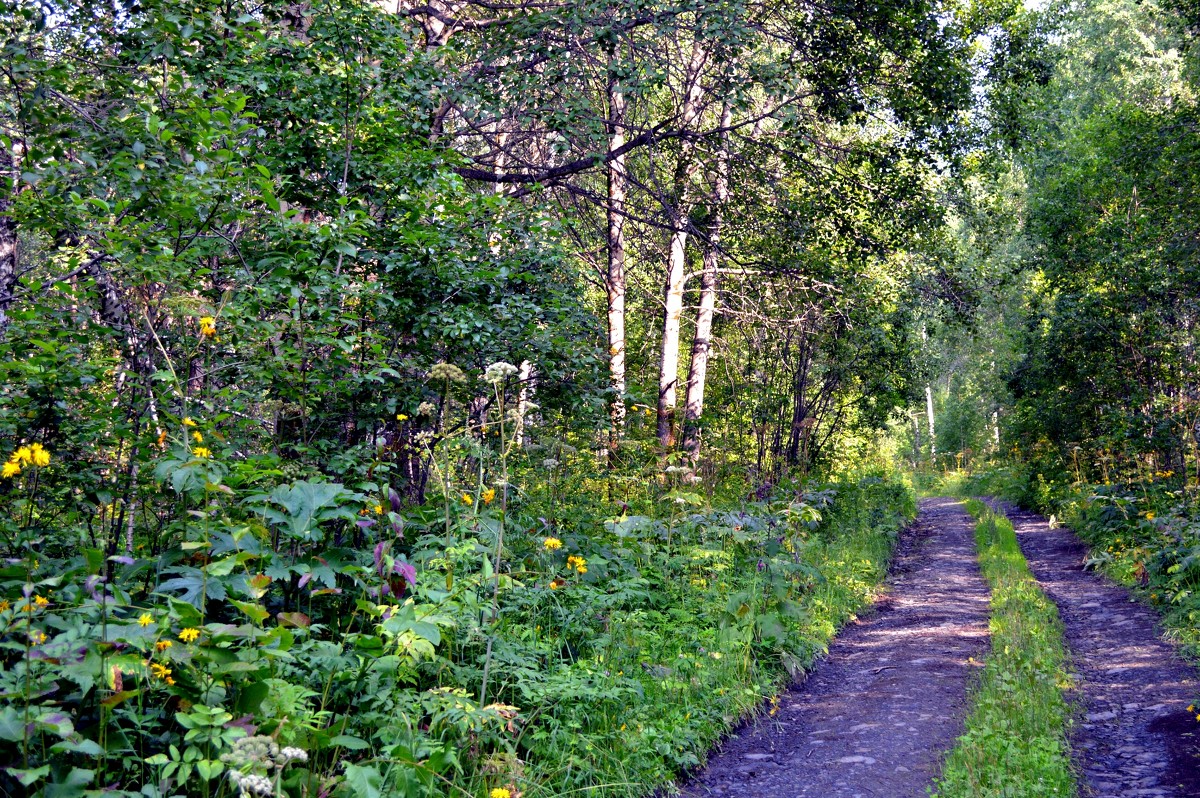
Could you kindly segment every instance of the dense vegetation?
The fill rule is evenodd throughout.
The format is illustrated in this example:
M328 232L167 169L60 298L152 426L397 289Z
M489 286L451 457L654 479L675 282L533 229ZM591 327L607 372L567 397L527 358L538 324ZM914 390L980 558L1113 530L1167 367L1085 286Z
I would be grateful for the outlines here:
M0 753L0 791L16 794L443 796L644 795L702 759L712 742L806 667L877 586L913 499L898 471L991 465L988 486L1074 523L1096 548L1095 564L1144 589L1184 640L1200 644L1200 388L1197 384L1196 88L1193 8L1127 0L1084 0L1031 10L1016 2L728 0L544 2L295 0L19 0L0 7ZM989 538L997 567L1012 546Z

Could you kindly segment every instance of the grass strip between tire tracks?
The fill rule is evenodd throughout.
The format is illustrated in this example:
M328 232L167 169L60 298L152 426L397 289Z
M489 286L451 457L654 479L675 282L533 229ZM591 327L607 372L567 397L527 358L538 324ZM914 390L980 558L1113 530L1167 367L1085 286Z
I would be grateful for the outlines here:
M971 695L971 708L964 732L947 758L935 794L941 798L1000 798L1039 798L1076 795L1077 788L1066 735L1074 713L1063 692L1071 685L1062 623L1053 603L1044 595L1028 568L1010 520L975 499L967 501L967 508L978 520L975 531L981 569L991 589L991 651Z

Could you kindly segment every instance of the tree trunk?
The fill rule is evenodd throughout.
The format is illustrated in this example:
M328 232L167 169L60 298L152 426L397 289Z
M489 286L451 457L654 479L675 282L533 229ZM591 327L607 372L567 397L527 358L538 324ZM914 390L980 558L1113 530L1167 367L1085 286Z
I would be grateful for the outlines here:
M607 170L607 268L606 276L610 382L613 396L610 408L610 430L607 456L609 468L615 467L617 454L623 434L626 414L625 316L626 283L625 268L625 205L627 194L627 176L625 170L625 155L620 155L610 161ZM626 97L618 88L615 75L609 82L609 121L610 151L625 145Z
M922 446L919 422L919 414L911 414L910 418L913 428L913 467L915 471L918 468L921 460L921 452Z
M926 411L929 437L930 441L931 465L936 469L936 444L935 423L934 406L931 385L927 384L925 388L926 402Z
M672 230L664 292L663 330L660 359L659 390L657 413L657 436L661 447L666 451L675 446L675 418L677 401L680 337L686 269L686 247L689 234L691 191L690 183L695 173L694 144L692 138L684 138L675 174L673 207L668 209ZM702 92L699 77L705 53L697 41L693 45L691 61L687 72L684 103L681 112L682 127L686 128L693 123L698 113Z
M684 414L684 448L693 468L699 459L701 443L701 418L703 411L708 360L711 349L711 339L717 292L719 256L724 205L728 198L729 130L732 119L732 108L727 102L722 110L720 141L708 238L704 248L699 307L692 346Z
M808 336L802 336L795 359L795 368L792 387L792 415L789 432L789 437L784 459L788 466L800 465L807 457L807 440L814 422L812 415L812 407L808 399L809 387L809 379L812 363Z
M671 238L667 274L664 290L664 318L660 360L660 371L657 425L657 435L661 446L665 449L671 449L675 443L675 416L677 396L680 338L683 304L683 294L686 268L687 216L677 211L673 224L675 228Z
M537 387L537 370L529 360L523 360L519 367L518 379L519 383L517 411L514 433L514 439L518 448L522 448L531 443L529 429L534 426L536 420L532 411L536 408L535 399Z
M0 148L0 220L0 339L4 338L9 322L8 311L13 301L18 278L18 254L17 225L11 214L13 197L15 196L17 176L14 166L14 159L11 147ZM2 181L12 180L11 186L2 186Z

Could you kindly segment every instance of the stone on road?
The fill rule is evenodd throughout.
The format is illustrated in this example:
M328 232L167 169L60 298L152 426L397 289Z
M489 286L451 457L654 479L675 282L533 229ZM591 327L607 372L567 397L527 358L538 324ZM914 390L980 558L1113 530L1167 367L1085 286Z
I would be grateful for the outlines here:
M850 626L830 644L829 654L803 683L782 695L779 711L729 739L682 791L687 796L755 796L759 798L852 798L856 796L923 797L939 771L941 759L961 732L973 662L985 657L988 641L989 592L976 563L972 520L954 499L932 499L921 502L921 514L902 540L887 595L877 602L874 613Z

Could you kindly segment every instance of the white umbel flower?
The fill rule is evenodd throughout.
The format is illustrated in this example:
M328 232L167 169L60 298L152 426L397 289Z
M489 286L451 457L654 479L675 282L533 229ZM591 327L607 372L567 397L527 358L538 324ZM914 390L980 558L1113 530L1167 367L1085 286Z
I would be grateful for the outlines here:
M516 366L502 361L498 361L488 366L484 374L485 381L496 385L501 384L509 378L518 374L519 370Z

